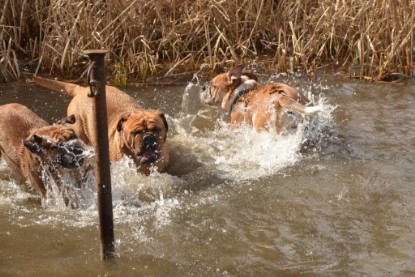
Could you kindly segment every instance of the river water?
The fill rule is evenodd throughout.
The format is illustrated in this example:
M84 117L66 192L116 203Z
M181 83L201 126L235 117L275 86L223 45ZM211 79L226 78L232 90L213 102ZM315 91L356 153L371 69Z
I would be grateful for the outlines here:
M323 107L323 112L316 117L300 120L298 127L278 136L273 133L256 133L246 127L231 131L225 123L226 117L214 108L203 105L199 100L199 86L197 79L185 86L167 87L129 87L125 90L146 107L165 111L170 127L169 137L172 163L167 173L154 173L146 177L135 172L126 159L112 165L115 232L117 257L112 262L101 262L100 257L99 230L93 180L83 188L80 209L69 209L56 199L49 199L41 204L40 198L12 177L4 161L0 161L0 276L299 276L415 276L415 108L415 80L409 80L399 84L371 83L343 80L308 81L299 77L281 78L273 76L266 81L284 81L299 88ZM50 123L64 116L69 97L39 88L32 84L0 85L0 104L16 102L26 105Z

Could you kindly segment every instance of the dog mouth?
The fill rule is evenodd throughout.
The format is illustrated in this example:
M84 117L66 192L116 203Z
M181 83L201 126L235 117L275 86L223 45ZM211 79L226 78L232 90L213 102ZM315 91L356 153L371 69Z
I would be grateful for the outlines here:
M154 150L148 149L138 155L137 157L140 164L151 164L155 162L160 158L160 154L158 150Z
M77 168L82 166L84 162L84 150L82 146L78 141L74 140L69 140L71 141L62 142L62 141L57 143L57 145L56 145L61 152L61 153L62 154L57 157L57 161L62 167L71 169L72 168Z
M143 135L142 140L142 145L143 143L141 150L137 155L137 159L140 164L151 164L155 162L159 159L161 155L160 154L159 145L156 140L156 136L152 133L147 133Z

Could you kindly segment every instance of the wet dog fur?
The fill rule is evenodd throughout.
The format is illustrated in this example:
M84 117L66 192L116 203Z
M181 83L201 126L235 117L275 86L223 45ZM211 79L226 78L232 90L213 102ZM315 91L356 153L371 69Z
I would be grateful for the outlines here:
M143 108L131 97L124 92L112 86L106 86L106 97L108 121L108 128L110 159L113 162L121 160L125 155L132 159L137 167L139 172L148 175L153 167L161 172L166 170L169 162L169 150L167 138L168 128L168 124L165 115L161 112L157 110L148 110ZM89 145L94 145L96 140L94 115L93 110L93 99L87 96L91 88L69 83L34 76L35 83L43 87L51 90L63 92L73 97L67 109L67 115L74 114L76 119L76 123L71 125L74 129L79 138Z
M243 65L239 65L225 73L220 74L213 78L210 85L204 87L201 92L201 99L204 103L221 108L229 114L232 126L237 126L243 122L252 125L256 131L270 129L271 117L275 125L276 132L280 134L282 127L282 109L285 108L297 113L305 115L312 115L321 111L321 108L317 106L311 106L311 101L301 94L294 88L282 83L273 83L262 85L257 82L257 78L252 72L245 70Z
M15 175L24 180L34 189L44 197L47 195L47 176L50 176L59 187L63 187L61 177L64 171L70 174L74 186L78 186L83 177L84 161L84 143L78 139L73 129L65 126L68 120L73 120L73 117L63 119L60 124L56 124L50 125L25 106L17 103L0 105L0 154L6 160L7 164Z

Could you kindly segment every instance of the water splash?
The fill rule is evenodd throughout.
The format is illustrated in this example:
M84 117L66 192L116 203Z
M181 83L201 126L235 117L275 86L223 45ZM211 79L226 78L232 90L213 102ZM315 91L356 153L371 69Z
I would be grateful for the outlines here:
M168 173L159 173L155 170L148 176L141 175L127 157L111 165L114 217L115 223L129 226L136 239L151 239L150 229L159 229L172 222L172 215L183 208L183 197L190 197L186 191L208 190L209 184L221 184L232 180L249 182L256 179L277 174L302 160L309 152L303 150L305 145L317 152L325 138L325 131L332 126L332 112L336 108L328 104L323 94L325 88L316 86L303 86L302 92L323 108L322 112L312 117L291 117L297 124L297 128L287 129L279 135L274 132L254 132L250 126L242 126L234 130L229 129L228 118L217 109L201 104L199 96L200 86L199 79L196 74L194 78L185 88L182 95L181 112L168 118L172 123L169 138L173 163ZM45 205L27 208L27 202L16 202L16 199L41 199L38 195L22 190L20 183L8 175L4 160L0 165L0 181L8 184L3 187L0 196L0 205L15 205L11 209L27 215L16 219L17 224L28 225L29 214L37 213L34 223L55 225L64 224L82 228L97 225L97 206L95 180L92 172L82 187L75 189L67 185L66 189L71 188L66 194L73 206L79 208L74 210L65 206L58 190L51 194ZM196 207L209 199L215 201L215 196L208 193L205 198L202 191L197 198L191 201ZM285 117L293 116L286 112ZM65 180L65 184L69 184L70 180ZM91 152L89 158L94 157Z
M0 197L0 207L6 207L15 206L21 204L25 204L31 202L35 202L40 203L40 197L32 194L25 189L25 185L22 181L17 179L17 178L8 167L6 162L4 158L0 157L0 186L1 190Z
M278 136L272 128L269 132L254 132L250 126L243 125L234 130L230 130L227 118L215 108L192 103L199 99L198 95L200 88L200 84L189 84L185 90L182 103L185 115L173 120L175 124L175 134L173 141L186 147L188 151L193 151L197 156L198 162L203 164L204 168L213 172L220 178L236 180L252 180L278 173L281 169L291 166L303 158L305 146L317 152L333 123L332 114L335 107L327 103L326 99L322 93L316 97L311 88L302 92L317 105L321 106L323 111L311 117L293 114L285 110L283 121L288 122L287 127ZM322 92L322 86L318 90ZM296 126L295 129L289 126Z
M112 164L111 168L112 176L113 200L116 201L120 201L125 204L139 206L144 203L159 200L173 195L175 191L183 182L180 178L166 173L160 173L154 168L149 177L138 172L132 161L129 158L125 157L121 160Z

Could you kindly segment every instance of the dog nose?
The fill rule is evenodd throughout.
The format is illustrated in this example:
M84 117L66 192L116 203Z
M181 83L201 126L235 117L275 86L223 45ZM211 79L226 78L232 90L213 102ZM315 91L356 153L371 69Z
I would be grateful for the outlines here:
M72 150L74 151L72 151L74 155L79 156L83 155L84 151L84 149L80 146L76 146L78 147L74 147Z
M85 160L83 156L79 157L78 157L77 161L76 161L78 165L78 166L82 166L84 164L84 160Z
M154 134L152 133L145 133L143 136L142 141L143 139L143 144L146 145L150 145L155 143L155 138L156 138Z
M72 141L63 142L59 142L58 144L59 146L63 151L62 155L59 158L59 163L64 167L69 168L73 168L82 166L84 162L84 149L81 144L77 141L72 140Z
M84 150L82 146L81 145L77 145L73 150L73 154L75 155L76 161L80 167L81 166L82 166L84 162Z
M205 91L207 88L206 84L205 86L204 84L201 89L203 91Z

